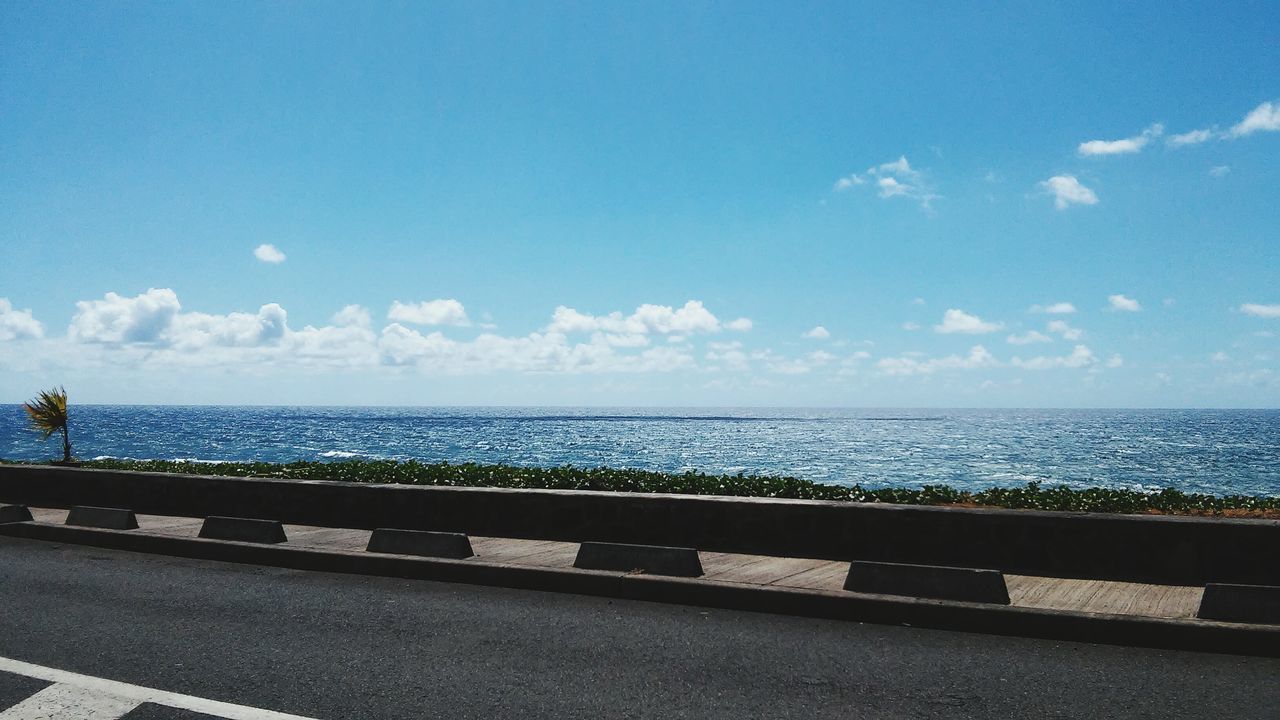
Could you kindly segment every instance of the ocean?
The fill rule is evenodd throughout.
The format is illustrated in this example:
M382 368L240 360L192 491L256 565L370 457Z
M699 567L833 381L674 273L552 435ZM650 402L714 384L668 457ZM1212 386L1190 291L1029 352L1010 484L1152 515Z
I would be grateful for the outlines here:
M191 462L333 460L356 458L492 463L537 466L610 466L672 471L790 475L820 482L878 488L945 484L964 489L1019 485L1029 482L1151 490L1165 487L1215 494L1280 495L1280 410L1002 410L682 408L474 408L142 406L79 405L71 409L71 437L77 458L183 459ZM0 406L0 458L19 460L49 459L61 455L55 438L43 443L28 429L20 405Z

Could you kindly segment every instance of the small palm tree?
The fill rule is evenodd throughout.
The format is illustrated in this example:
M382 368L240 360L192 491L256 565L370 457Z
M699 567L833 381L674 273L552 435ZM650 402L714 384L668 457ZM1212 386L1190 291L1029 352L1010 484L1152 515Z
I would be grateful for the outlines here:
M68 434L67 393L63 387L41 392L34 400L23 405L33 429L43 434L41 440L47 440L54 432L61 432L63 441L63 463L72 462L71 446Z

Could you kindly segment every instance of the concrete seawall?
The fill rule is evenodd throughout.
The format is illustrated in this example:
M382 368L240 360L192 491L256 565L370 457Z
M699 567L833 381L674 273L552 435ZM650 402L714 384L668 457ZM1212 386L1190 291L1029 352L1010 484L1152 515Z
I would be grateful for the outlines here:
M1209 583L1280 584L1280 521L1219 519L904 506L813 501L573 491L404 486L123 472L46 466L0 465L0 502L62 508L81 505L127 508L139 513L201 517L216 515L277 520L287 523L366 529L387 527L533 539L675 545L704 550L840 560L865 560L989 568L1011 573L1187 585Z

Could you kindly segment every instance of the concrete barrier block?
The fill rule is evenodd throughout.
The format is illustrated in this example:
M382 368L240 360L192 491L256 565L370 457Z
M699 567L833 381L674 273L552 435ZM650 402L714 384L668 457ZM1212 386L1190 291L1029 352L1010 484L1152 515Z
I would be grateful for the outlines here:
M199 534L200 538L260 543L276 543L287 542L287 537L280 521L213 516L205 519Z
M1268 624L1280 624L1280 586L1225 584L1207 583L1197 615L1197 618L1233 622Z
M996 570L860 561L853 561L843 589L857 592L1000 604L1010 604L1003 573Z
M460 559L471 557L474 553L467 535L460 533L409 530L385 528L378 528L372 533L367 548L368 552Z
M0 524L17 522L32 521L33 518L28 508L20 505L6 505L0 507Z
M573 566L582 569L629 571L641 571L649 574L688 577L702 576L703 571L697 551L691 548L592 542L582 542Z
M85 506L75 506L70 509L65 524L78 526L120 530L129 530L139 528L134 511L126 509Z

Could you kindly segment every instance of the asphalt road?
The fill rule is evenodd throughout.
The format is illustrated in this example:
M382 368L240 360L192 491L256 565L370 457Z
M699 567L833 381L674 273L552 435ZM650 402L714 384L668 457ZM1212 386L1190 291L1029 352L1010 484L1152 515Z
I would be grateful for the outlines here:
M1280 660L1056 642L808 619L472 586L305 572L163 557L0 537L0 657L201 697L329 720L368 718L895 718L1190 717L1275 718L1280 704ZM30 683L0 677L0 700L17 701Z

